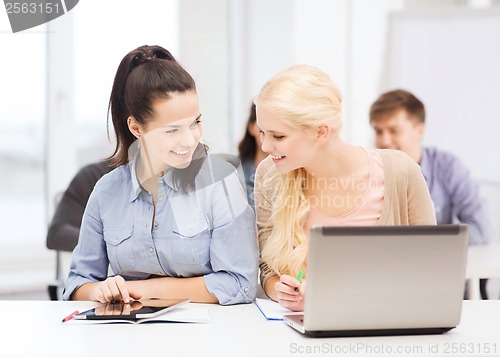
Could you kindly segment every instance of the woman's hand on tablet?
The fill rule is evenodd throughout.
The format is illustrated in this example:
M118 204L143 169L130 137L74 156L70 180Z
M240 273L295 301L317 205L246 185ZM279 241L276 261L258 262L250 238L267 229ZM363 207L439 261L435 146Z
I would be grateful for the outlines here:
M102 303L117 301L124 301L125 303L129 303L131 299L136 300L142 298L141 294L135 292L128 286L123 277L118 275L111 277L107 278L106 280L96 284L95 285L92 291L90 299L94 301L98 301Z
M304 311L305 293L306 281L299 282L295 277L289 275L283 274L278 282L276 282L275 287L277 294L278 299L277 301L280 305L293 311Z

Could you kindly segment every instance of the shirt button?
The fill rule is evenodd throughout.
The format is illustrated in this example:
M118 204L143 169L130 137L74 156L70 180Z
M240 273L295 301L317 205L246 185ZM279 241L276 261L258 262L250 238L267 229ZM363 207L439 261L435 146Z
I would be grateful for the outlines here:
M115 243L117 244L118 243L118 239L115 239L114 242Z
M188 232L190 234L194 233L193 232L193 229L189 229Z
M150 247L149 250L152 254L154 252L154 248L152 247Z
M248 292L249 290L248 286L247 288L246 286L244 289L245 292Z
M159 201L163 201L163 197L159 197Z
M154 226L156 228L158 228L159 224L159 223L156 222Z

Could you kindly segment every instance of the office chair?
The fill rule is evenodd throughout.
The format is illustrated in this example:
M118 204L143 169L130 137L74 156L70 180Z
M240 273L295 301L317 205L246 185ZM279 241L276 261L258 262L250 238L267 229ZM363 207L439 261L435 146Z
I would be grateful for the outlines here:
M56 272L55 276L56 282L48 286L48 292L51 300L60 300L62 289L64 285L64 280L67 275L69 267L63 266L63 256L64 252L72 252L78 241L79 232L83 214L89 197L96 183L104 174L108 173L111 169L106 162L98 162L83 167L75 176L64 193L56 195L56 210L48 229L46 244L47 248L56 251Z

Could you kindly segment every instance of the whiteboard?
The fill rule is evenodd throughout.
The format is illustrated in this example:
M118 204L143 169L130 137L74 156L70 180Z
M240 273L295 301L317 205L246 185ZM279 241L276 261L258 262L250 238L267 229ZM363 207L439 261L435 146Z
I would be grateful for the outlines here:
M471 171L473 177L482 181L500 182L500 9L461 9L457 10L410 13L404 12L393 13L389 18L389 34L386 65L382 78L382 91L398 88L407 89L422 100L426 108L426 131L424 137L424 146L434 146L447 150L457 155Z

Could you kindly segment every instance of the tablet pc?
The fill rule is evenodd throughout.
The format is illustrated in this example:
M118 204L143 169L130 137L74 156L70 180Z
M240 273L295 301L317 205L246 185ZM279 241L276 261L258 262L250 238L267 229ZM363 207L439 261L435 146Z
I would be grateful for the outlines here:
M127 304L120 302L114 302L100 305L86 311L80 313L74 316L74 319L79 320L106 320L115 319L136 321L142 319L155 317L189 302L189 299L152 299L148 300L137 300Z

